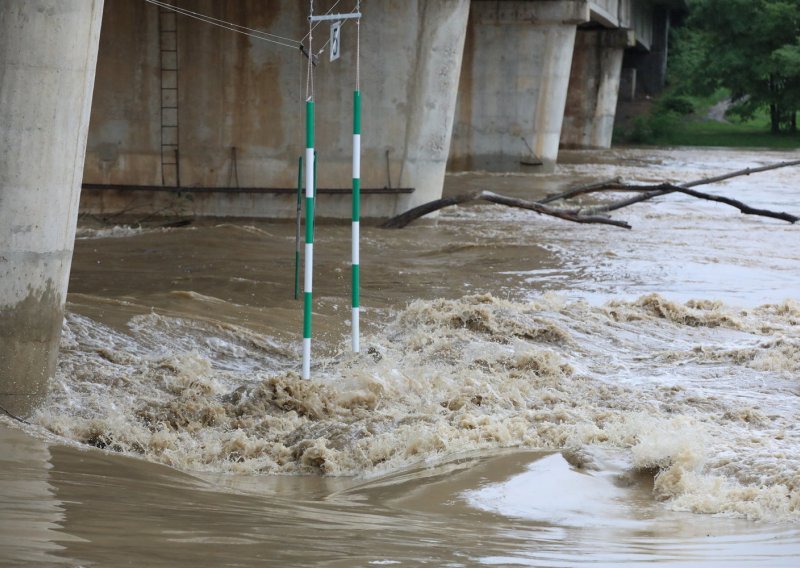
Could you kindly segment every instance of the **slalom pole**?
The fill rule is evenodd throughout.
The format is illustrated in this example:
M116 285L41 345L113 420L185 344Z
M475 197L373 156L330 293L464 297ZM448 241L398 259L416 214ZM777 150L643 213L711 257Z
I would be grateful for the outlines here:
M361 94L357 87L354 93L353 149L352 200L352 320L351 324L352 340L352 350L355 354L360 352L360 230L360 165L361 143Z
M356 2L356 11L359 15L356 21L356 70L353 106L353 137L352 212L352 319L351 323L352 343L352 350L355 354L360 352L360 211L361 189L360 185L361 155L361 99L360 82L360 0Z
M314 199L316 202L317 190L317 168L319 156L318 158L318 153L315 149L314 154L314 160L313 183L313 193ZM316 215L316 206L313 214Z
M306 103L306 140L305 163L306 213L304 298L303 349L302 378L310 379L311 340L312 332L312 290L314 226L314 173L316 168L314 146L314 101L309 99Z
M296 214L295 270L294 287L294 299L297 300L299 296L300 253L301 220L302 198L302 175L303 159L301 155L298 160L297 191Z

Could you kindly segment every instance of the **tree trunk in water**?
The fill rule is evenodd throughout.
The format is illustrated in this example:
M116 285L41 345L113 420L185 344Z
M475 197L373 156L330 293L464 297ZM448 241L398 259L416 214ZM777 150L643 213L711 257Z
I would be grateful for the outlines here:
M418 206L387 220L381 227L399 229L419 218L446 207L477 201L482 201L520 208L578 223L606 224L631 229L628 223L607 218L604 214L638 203L675 192L736 207L744 214L763 216L783 220L793 224L800 222L800 217L787 213L753 208L737 200L696 191L692 187L714 183L741 176L792 166L800 166L800 160L792 161L741 170L713 177L692 181L679 186L669 183L654 185L636 185L624 184L618 179L588 185L548 196L543 200L532 202L512 197L500 195L487 190L481 190L455 196L441 198ZM601 191L628 192L638 192L637 196L602 205L582 206L575 208L554 208L544 204L549 202L569 199L582 195Z

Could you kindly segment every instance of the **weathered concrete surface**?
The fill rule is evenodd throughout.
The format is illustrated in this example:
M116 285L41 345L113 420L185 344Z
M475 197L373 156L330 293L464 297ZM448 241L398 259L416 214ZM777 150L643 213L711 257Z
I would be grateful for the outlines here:
M266 43L178 15L178 99L180 174L182 187L223 187L238 184L243 187L294 187L297 162L304 149L304 106L306 87L306 61L297 50ZM362 188L415 187L412 196L380 197L375 212L383 216L440 196L449 146L470 0L384 0L362 3L364 17L361 29L361 88L363 92ZM96 87L84 181L99 184L159 185L161 181L161 100L158 9L142 2L108 0L105 12ZM315 73L316 143L319 153L319 182L322 187L351 187L352 99L355 77L356 27L351 21L342 28L342 59L331 64L324 52ZM184 0L181 6L210 16L298 40L307 33L307 4L291 0ZM328 27L325 23L314 32L313 44L315 52L328 40ZM333 6L333 0L315 1L316 10L323 13ZM237 150L234 177L233 147Z
M161 184L160 157L160 74L158 32L158 9L143 1L107 0L104 8L91 120L84 172L84 181L101 181L105 183L125 183L128 175L134 180L127 183Z
M74 237L102 11L104 0L10 0L0 4L0 404L11 413L25 416L46 391L47 383L55 368Z
M590 5L591 20L601 25L606 28L625 28L630 27L632 14L633 10L641 4L642 0L591 0ZM644 0L644 2L649 2L649 0Z
M590 6L591 24L580 29L577 34L561 140L562 148L610 148L619 101L624 111L628 110L626 104L639 96L654 96L663 90L665 82L670 14L673 10L686 11L687 7L685 0L592 0Z
M557 156L577 25L589 20L589 3L580 1L525 2L521 1L492 2L474 1L471 10L449 167L454 170L483 169L501 171L515 171L521 168L521 162L553 164Z
M580 29L577 34L564 119L561 135L561 146L568 148L609 148L611 144L618 97L624 50L634 45L635 37L634 32L626 30Z
M213 191L205 189L149 188L92 188L82 189L80 209L82 213L101 217L112 216L130 223L153 216L154 211L164 217L219 217L242 218L293 219L296 214L296 195L290 191L264 191L257 189L228 189ZM399 199L408 199L408 191L399 190L387 191L366 189L362 195L361 217L363 221L385 218L387 209L395 208ZM315 214L317 220L342 219L352 214L352 195L344 190L333 193L324 189L318 190Z

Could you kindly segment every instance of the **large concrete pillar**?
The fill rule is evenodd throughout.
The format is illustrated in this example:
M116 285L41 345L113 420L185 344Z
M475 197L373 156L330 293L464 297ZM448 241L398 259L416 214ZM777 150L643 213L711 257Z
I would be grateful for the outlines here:
M298 49L261 41L179 15L177 25L177 111L179 125L180 177L183 188L205 187L291 188L295 185L297 157L303 153L307 62ZM415 188L413 195L364 195L363 217L386 216L441 195L452 130L465 33L470 7L470 0L373 0L362 3L361 46L361 88L363 95L362 188ZM97 80L98 96L93 109L85 176L88 183L114 185L161 185L161 136L162 60L159 54L159 8L141 2L111 0L107 2ZM350 188L352 181L352 99L355 79L356 25L350 20L342 28L340 59L330 63L327 50L321 54L315 72L316 128L320 188ZM297 40L308 34L307 4L296 0L184 0L180 6L212 17ZM270 217L295 216L294 196L263 192L250 213ZM349 197L333 199L323 194L317 212L321 217L350 217ZM329 26L323 22L314 32L313 49L316 53L328 40ZM335 0L317 0L314 10L323 13L334 7ZM341 3L334 10L347 12L352 6Z
M416 187L416 191L400 204L400 209L406 209L441 197L450 149L470 4L469 0L427 0L421 3L416 56L413 72L407 79L409 100L405 101L409 115L409 123L403 150L400 175L398 182L399 186Z
M0 4L0 404L11 413L26 415L46 391L48 378L54 373L73 246L103 4L103 0L7 0Z
M577 25L589 21L589 2L550 0L533 2L515 1L473 1L469 23L453 141L451 145L450 166L454 170L477 169L513 171L524 165L540 163L550 167L556 161L567 93Z
M624 50L636 44L634 32L623 29L614 30L588 29L578 31L576 39L563 126L561 134L561 146L571 148L609 148L611 144L619 90Z

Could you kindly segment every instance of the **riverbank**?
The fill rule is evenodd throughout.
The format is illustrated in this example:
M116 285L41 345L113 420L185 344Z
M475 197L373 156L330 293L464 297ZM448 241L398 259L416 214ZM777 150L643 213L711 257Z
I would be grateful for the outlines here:
M762 112L747 120L738 119L726 113L727 107L719 108L724 101L718 96L704 99L666 95L657 100L649 100L626 103L618 109L618 118L613 140L613 145L643 145L673 147L678 146L746 148L762 148L780 150L800 149L800 133L783 133L775 134L770 131L770 121L766 112Z

